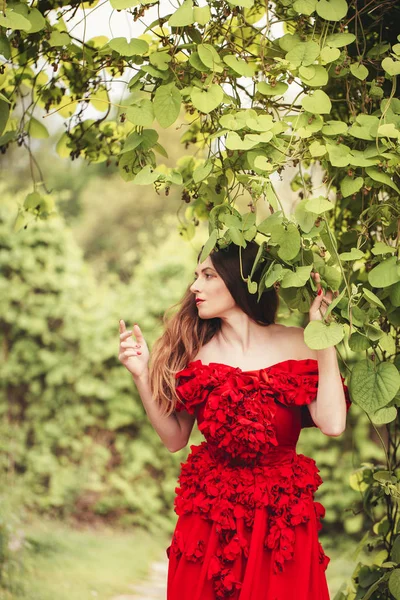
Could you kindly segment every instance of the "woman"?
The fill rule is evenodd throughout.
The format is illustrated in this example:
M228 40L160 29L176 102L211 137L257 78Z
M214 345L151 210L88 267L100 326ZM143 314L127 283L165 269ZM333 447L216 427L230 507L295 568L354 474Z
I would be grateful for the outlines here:
M197 268L194 281L185 294L179 310L165 325L165 332L154 344L150 372L148 367L149 351L139 326L133 326L136 343L122 321L120 325L120 360L133 376L149 419L166 447L173 453L186 446L195 420L205 439L199 446L192 446L186 462L182 463L175 503L178 518L171 544L167 550L169 561L167 600L209 600L230 598L236 600L324 600L329 598L325 572L329 560L317 538L325 508L314 500L314 493L322 482L314 460L295 451L301 427L317 426L325 435L338 436L344 431L350 399L338 366L335 347L313 352L304 342L303 329L274 323L279 300L275 288L265 290L257 303L257 294L250 294L244 280L251 272L259 247L255 242L249 242L239 257L239 248L232 244L225 249L216 249ZM323 294L318 273L312 273L318 292L310 307L309 320L320 320L333 297L333 291ZM252 275L252 280L259 282L262 265Z

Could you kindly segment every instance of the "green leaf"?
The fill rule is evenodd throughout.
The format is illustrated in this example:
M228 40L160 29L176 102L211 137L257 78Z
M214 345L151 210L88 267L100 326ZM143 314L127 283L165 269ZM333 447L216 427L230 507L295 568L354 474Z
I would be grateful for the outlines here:
M212 70L216 72L222 72L224 69L219 55L215 48L210 44L198 44L197 49L200 59L205 66Z
M135 131L129 135L125 141L124 146L121 152L122 153L128 152L135 149L139 147L144 151L148 150L154 146L158 139L158 133L153 129L145 129L140 133Z
M294 272L289 270L284 276L280 285L284 288L295 287L303 287L309 279L311 271L313 267L312 265L307 266L297 267Z
M278 82L274 85L263 82L258 82L257 89L262 95L271 96L283 95L287 91L288 87L287 83L282 82Z
M318 15L322 18L329 21L339 21L347 15L348 7L346 0L318 0L316 10Z
M364 257L364 253L360 250L356 248L352 248L351 251L347 252L343 252L339 254L339 258L344 261L348 261L359 260L363 258Z
M308 95L303 97L301 104L305 110L313 114L329 114L332 107L331 102L329 97L326 93L321 90L316 90L312 95Z
M315 224L316 218L317 220L318 215L307 210L305 206L309 200L305 199L297 203L295 207L295 217L303 232L307 233L311 231Z
M233 5L234 6L238 6L246 8L250 8L253 6L254 2L254 0L227 0L229 4Z
M356 63L354 63L350 65L350 70L353 75L353 76L362 81L366 79L368 76L369 72L367 68L362 64Z
M400 565L400 535L397 535L393 544L391 554L391 559L398 565Z
M349 345L350 349L354 352L362 352L368 349L371 345L371 341L364 335L358 332L356 332L350 335L349 341Z
M247 117L245 122L247 127L255 131L262 132L270 131L273 128L274 124L272 116L268 114L260 114L255 117L251 116Z
M140 4L142 0L110 0L111 7L117 10L123 10L129 8L131 8Z
M180 92L172 81L170 84L158 86L153 101L155 117L162 128L167 128L175 122L179 116L180 112L182 98Z
M285 58L295 67L305 66L312 65L319 55L320 51L319 45L315 42L311 41L306 42L301 42L297 44L286 54Z
M389 590L395 600L400 600L400 569L396 569L390 573L389 582Z
M349 387L352 399L362 408L369 413L373 413L387 405L395 396L400 386L400 376L398 371L392 363L386 362L375 364L370 359L358 361L354 366L351 373L349 381Z
M195 183L198 183L202 181L207 178L210 174L213 168L213 164L211 160L207 160L206 162L195 169L193 173L193 179Z
M25 17L19 14L11 9L7 8L6 16L4 13L0 13L0 26L14 30L19 30L30 31L32 27L31 22Z
M374 244L371 250L372 254L376 255L380 255L388 253L392 254L396 252L396 248L388 245L383 242L379 241Z
M378 168L370 167L371 168L366 168L366 172L369 177L373 180L384 184L390 187L400 194L400 191L396 184L393 182L389 175L382 171L379 171Z
M400 61L396 60L396 61L389 57L385 57L387 58L384 58L381 64L382 68L391 76L395 76L400 75Z
M193 9L194 21L203 26L207 25L211 18L211 15L210 8L208 5L200 7L195 6Z
M334 136L343 134L347 132L347 124L341 121L329 120L327 121L326 121L322 129L322 134L330 136Z
M356 36L351 33L337 33L328 36L326 41L327 45L334 48L338 48L346 46L352 43L356 40Z
M3 55L6 60L9 60L11 56L11 45L6 35L1 35L0 33L0 55Z
M170 17L167 24L171 27L182 27L194 24L193 4L192 0L185 0L182 4Z
M400 282L398 282L389 287L389 297L391 302L393 306L398 307L400 306Z
M343 167L348 165L350 161L350 148L344 144L337 144L327 143L327 147L330 163L331 161L332 166L339 167Z
M274 168L272 163L268 160L268 158L262 155L258 155L254 160L254 165L256 169L259 169L263 171L272 172Z
M49 39L49 43L53 46L58 47L67 46L71 43L71 39L68 33L67 32L53 31L52 32Z
M151 165L147 165L141 169L136 175L133 182L138 185L146 185L151 184L158 179L161 173L156 171L152 169Z
M299 252L301 243L300 233L296 225L290 222L286 229L282 226L278 229L273 230L272 241L279 244L278 256L284 260L289 261L295 258Z
M322 144L318 141L315 141L310 144L309 149L310 153L313 158L322 156L326 154L327 150L326 146Z
M29 34L35 33L42 30L46 25L46 21L40 11L36 8L31 8L21 2L12 5L12 10L24 17L30 22L31 26L29 30Z
M281 281L284 275L284 270L281 264L276 264L272 263L267 272L264 282L265 288L269 288L278 281Z
M254 63L247 63L246 61L239 59L235 56L230 54L223 57L224 62L232 69L237 73L242 76L249 77L253 77L255 71L255 67Z
M374 306L378 306L384 310L386 310L385 306L379 298L372 291L367 288L363 288L363 294L367 301Z
M312 349L319 350L334 346L341 342L344 337L344 330L343 325L335 322L327 323L320 321L310 321L304 330L304 340L308 347Z
M36 118L32 117L29 121L26 126L27 134L36 139L45 139L49 137L49 133L47 129L43 123L39 122Z
M334 48L327 46L325 46L322 50L320 54L320 57L322 64L328 64L335 61L336 60L340 57L340 51L338 48Z
M372 269L368 274L368 281L372 287L379 288L384 288L392 285L400 281L400 265L395 255L384 260Z
M397 411L396 407L392 406L393 407L384 407L379 409L375 412L370 415L372 422L377 425L383 425L391 422L395 420L397 416Z
M231 131L227 134L225 143L227 150L247 150L252 148L258 145L259 141L250 139L250 138L247 134L242 141L241 137L235 132Z
M149 55L149 60L151 64L155 66L158 70L164 71L168 70L169 66L168 66L172 59L172 58L165 50L160 52L151 52Z
M364 181L362 177L353 178L353 177L346 176L340 183L340 187L342 195L345 198L351 196L359 191L363 186Z
M152 101L146 98L142 98L137 104L131 106L126 109L126 115L129 121L138 126L142 126L147 127L151 125L155 117L153 103Z
M196 109L203 113L208 114L218 106L220 105L223 99L224 95L223 89L217 84L212 84L208 89L204 90L193 88L191 94L191 98L192 102Z
M9 117L10 111L10 107L9 103L4 101L0 99L0 135L2 135L7 125Z
M368 158L363 151L352 150L349 154L349 164L353 166L363 167L367 167L372 166L380 160L376 158Z
M246 127L246 110L241 112L233 113L229 113L224 115L220 117L219 121L222 126L227 129L234 130L239 130Z
M306 85L313 87L322 87L326 85L328 81L328 72L324 67L319 65L307 67L300 66L299 70L300 78ZM304 74L305 70L311 69L313 72L309 78L307 73Z
M379 126L377 132L377 136L380 137L385 137L397 139L400 137L400 132L393 123L387 123L389 124L384 124Z
M145 40L139 39L132 39L128 42L126 38L120 37L111 39L108 43L112 50L114 50L123 56L144 55L149 51L149 44Z
M207 257L208 257L210 253L214 248L217 242L218 238L218 229L213 229L208 239L204 245L199 261L200 261L200 263L204 262Z
M310 212L314 213L318 215L323 213L334 208L334 205L327 199L320 195L319 197L312 199L307 200L305 206L306 210Z
M302 14L309 16L314 12L316 8L317 0L296 0L293 5L293 8L297 13Z

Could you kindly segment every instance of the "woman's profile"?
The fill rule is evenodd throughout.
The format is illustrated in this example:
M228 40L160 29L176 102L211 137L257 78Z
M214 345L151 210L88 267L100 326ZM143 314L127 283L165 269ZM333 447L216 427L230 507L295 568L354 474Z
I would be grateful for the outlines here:
M138 325L127 331L124 321L120 321L120 342L119 359L132 375L151 423L166 447L173 453L187 446L195 420L205 439L198 445L191 445L187 460L181 465L174 505L178 518L167 554L169 559L167 600L329 600L326 571L329 560L317 536L326 509L313 498L322 481L313 458L295 452L301 428L315 426L328 436L338 436L344 431L350 398L338 365L335 346L316 351L305 345L303 328L277 324L278 295L275 286L265 290L257 302L257 294L250 294L245 280L250 274L260 246L252 240L243 249L233 244L212 251L203 263L198 262L194 277L172 317L164 319L165 331L152 348L151 365L149 349ZM321 320L334 295L334 290L323 291L318 273L312 273L317 292L310 305L309 320ZM250 279L260 282L260 264Z

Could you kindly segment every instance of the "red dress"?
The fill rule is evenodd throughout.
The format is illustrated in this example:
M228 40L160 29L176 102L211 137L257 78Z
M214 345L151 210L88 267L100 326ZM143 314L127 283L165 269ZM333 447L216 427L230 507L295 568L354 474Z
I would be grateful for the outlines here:
M325 553L318 538L325 510L322 504L314 500L314 493L322 482L316 463L312 458L296 453L296 445L302 427L314 426L307 405L316 398L318 383L318 361L313 359L284 361L260 370L246 371L220 363L203 364L201 360L189 362L187 367L175 375L180 380L175 390L184 404L178 403L176 411L184 409L197 417L198 427L206 439L198 445L191 445L188 458L181 466L174 506L178 518L171 543L166 552L169 559L167 600L320 600L330 599L325 572L330 559ZM351 403L347 387L341 375L348 410Z

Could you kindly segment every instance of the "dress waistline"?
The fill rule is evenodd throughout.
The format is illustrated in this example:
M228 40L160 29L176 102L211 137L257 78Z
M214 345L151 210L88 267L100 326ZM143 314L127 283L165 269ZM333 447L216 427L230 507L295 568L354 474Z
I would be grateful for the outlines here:
M285 445L272 446L265 452L257 456L232 456L229 454L229 450L224 450L216 447L211 444L207 443L206 448L210 456L216 463L221 464L227 467L244 467L267 466L275 466L293 463L297 455L295 446L291 444Z

